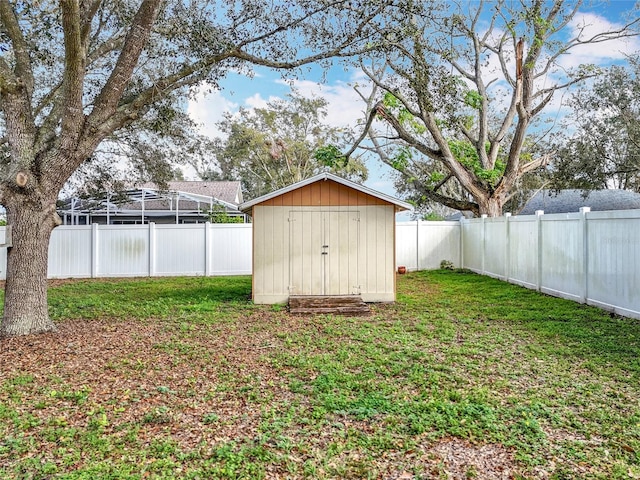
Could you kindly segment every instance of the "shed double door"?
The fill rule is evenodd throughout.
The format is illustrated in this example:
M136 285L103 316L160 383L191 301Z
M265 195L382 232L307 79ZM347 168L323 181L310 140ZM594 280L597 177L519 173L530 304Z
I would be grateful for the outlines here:
M291 211L289 216L290 234L290 295L344 295L361 293L358 282L358 257L360 220L358 211Z

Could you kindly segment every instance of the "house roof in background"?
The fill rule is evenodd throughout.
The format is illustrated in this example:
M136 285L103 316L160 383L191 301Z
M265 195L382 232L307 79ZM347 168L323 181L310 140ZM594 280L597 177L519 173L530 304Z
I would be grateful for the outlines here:
M578 212L581 207L590 207L591 211L602 211L619 210L640 209L640 194L632 191L615 189L584 191L577 189L559 190L541 190L528 201L518 215L533 215L536 211L541 210L546 214Z
M168 184L168 191L189 193L200 196L213 197L224 202L239 205L243 200L242 196L241 185L239 181L171 181L166 183ZM147 188L161 191L157 185L150 182L135 186L141 188Z
M141 211L144 199L144 210L149 211L173 211L177 209L183 211L201 211L209 205L218 204L230 211L237 211L238 205L242 198L240 181L177 181L175 182L168 182L167 189L162 190L153 183L146 183L134 186L125 191L109 194L102 198L84 199L69 198L62 210L86 210L96 212L102 210L123 211Z

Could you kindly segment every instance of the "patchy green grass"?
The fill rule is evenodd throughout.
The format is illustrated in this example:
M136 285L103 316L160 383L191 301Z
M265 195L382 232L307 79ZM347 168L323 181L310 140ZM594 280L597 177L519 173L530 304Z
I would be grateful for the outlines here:
M0 340L0 478L8 478L466 478L602 478L640 478L640 323L604 312L465 272L435 271L399 276L397 304L375 306L372 317L313 316L292 318L283 308L251 304L249 277L140 279L61 282L50 289L51 314L59 324L59 333Z
M126 319L166 318L191 313L202 313L208 315L207 321L214 321L210 316L222 313L241 314L244 308L250 307L250 279L246 277L183 277L167 279L157 278L152 279L77 281L63 281L60 285L50 289L49 297L50 313L54 319L95 319L108 317Z

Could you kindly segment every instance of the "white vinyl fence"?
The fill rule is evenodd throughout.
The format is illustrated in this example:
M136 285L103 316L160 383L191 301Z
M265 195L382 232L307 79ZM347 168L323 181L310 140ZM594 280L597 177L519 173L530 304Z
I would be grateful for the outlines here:
M239 275L252 274L252 224L227 224L159 225L151 223L143 225L115 225L61 226L54 229L50 242L48 274L49 278L86 278L140 276ZM460 222L398 222L396 230L397 265L404 265L409 270L426 270L439 268L441 260L447 260L460 267ZM0 279L6 279L6 248L0 248ZM0 227L0 240L6 228Z
M443 260L453 263L458 268L461 264L461 250L460 223L453 221L414 221L410 222L400 222L396 224L396 265L401 266L406 266L409 271L438 269Z
M478 273L495 277L549 294L600 307L628 317L640 318L640 210L605 212L591 212L586 208L577 213L527 216L472 219L462 221L462 266Z
M401 222L396 224L396 264L406 266L408 270L438 269L442 261L546 293L601 307L626 316L640 318L640 210L608 212L592 212L585 208L579 213L471 219L458 222ZM62 226L53 230L49 252L49 278L148 276L199 276L252 274L252 224L148 225L114 225ZM0 248L0 279L6 277L6 248ZM0 241L4 236L5 227L0 227Z
M54 229L50 240L48 274L49 278L80 278L146 276L203 276L252 274L252 229L250 224L203 224L181 225L156 225L151 223L143 225L115 225L61 226ZM0 278L6 278L6 247L0 250Z

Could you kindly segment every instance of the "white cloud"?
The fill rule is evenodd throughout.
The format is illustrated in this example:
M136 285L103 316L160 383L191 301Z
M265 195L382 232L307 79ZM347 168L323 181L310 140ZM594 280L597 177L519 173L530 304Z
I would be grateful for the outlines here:
M365 83L364 76L361 72L354 72L350 82L339 81L329 84L323 84L316 82L305 80L298 80L287 82L302 95L306 97L319 97L327 100L327 115L324 121L329 125L335 127L355 127L359 120L363 119L366 106L364 102L360 97L351 84L356 82ZM280 79L278 83L284 83Z
M274 96L270 96L266 99L262 97L261 93L257 93L249 97L244 100L244 106L251 108L263 108L267 107L268 103L278 99L279 97Z
M187 110L192 119L200 125L200 133L208 136L212 138L221 136L222 134L216 124L222 119L225 112L233 111L237 110L238 105L224 97L219 90L208 91L206 87L198 92L193 100L189 100Z
M306 97L321 97L327 101L327 116L324 121L329 125L337 127L356 126L357 122L363 118L366 106L351 84L360 80L360 84L365 84L364 74L360 72L354 72L350 82L338 81L323 84L308 80L283 81L279 79L273 81L273 90L280 90L282 85L290 86ZM249 109L266 107L268 103L282 97L271 95L265 96L265 91L270 89L266 81L262 83L263 91L254 93L242 99L236 98L232 101L225 97L220 90L206 91L202 89L188 105L188 111L192 118L201 125L201 133L212 137L221 136L221 132L216 128L216 123L222 120L224 114L228 112L235 112L242 106Z
M331 83L320 83L308 80L285 80L277 79L272 81L264 80L260 83L260 91L253 90L248 96L241 98L236 91L232 102L222 94L226 91L215 90L207 91L204 87L188 104L188 112L195 121L200 124L200 133L212 137L222 137L223 133L217 128L216 124L223 119L225 113L236 113L240 107L252 109L266 107L267 103L283 97L268 95L269 91L282 91L282 85L296 89L300 94L306 97L321 97L327 101L327 115L323 122L333 127L349 127L356 128L359 121L363 119L366 106L364 102L353 88L352 83L359 83L364 93L368 95L367 81L363 72L353 71L349 81L338 80ZM387 179L382 179L380 169L382 165L373 164L369 165L371 179L368 183L375 183L377 188L390 194L394 194L393 183ZM189 178L195 178L195 173L191 171L185 171L185 176Z
M558 63L564 68L572 68L582 64L606 65L616 61L624 60L630 54L640 51L640 40L636 37L614 39L601 42L578 45L570 50L569 54L561 56ZM574 17L569 25L571 38L578 38L583 41L587 41L600 34L621 29L624 25L612 22L601 16L591 13L579 13Z

